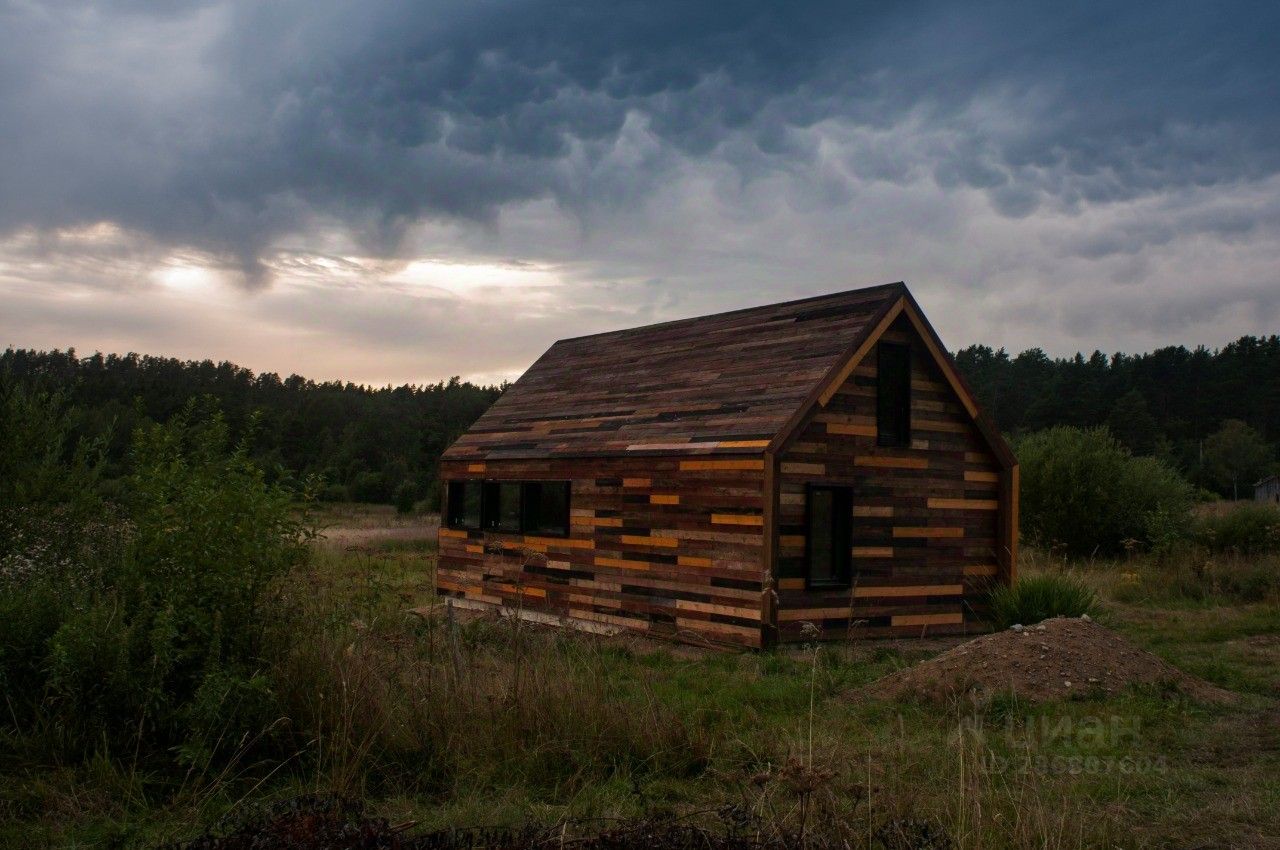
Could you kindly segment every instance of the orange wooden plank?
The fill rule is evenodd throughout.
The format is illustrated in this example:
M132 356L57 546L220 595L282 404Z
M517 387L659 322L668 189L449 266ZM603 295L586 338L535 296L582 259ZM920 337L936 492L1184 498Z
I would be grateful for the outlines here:
M896 457L877 455L861 455L854 458L854 465L859 466L882 468L927 469L929 464L927 458L915 456L907 457Z
M888 586L858 586L854 592L855 597L861 598L874 597L946 596L956 596L963 595L964 589L962 584L944 584L940 585Z
M833 435L844 435L874 437L877 436L877 429L875 425L846 424L846 423L831 422L826 424L826 433Z
M741 459L739 460L680 460L679 465L680 470L693 471L763 471L763 459Z
M719 514L713 513L710 521L714 524L730 525L753 526L763 526L763 516L752 514Z
M956 509L979 510L997 510L999 505L997 500L950 498L929 498L926 505L932 509Z
M670 548L678 547L679 541L674 538L650 536L628 535L621 535L621 540L624 544L633 545L645 545Z

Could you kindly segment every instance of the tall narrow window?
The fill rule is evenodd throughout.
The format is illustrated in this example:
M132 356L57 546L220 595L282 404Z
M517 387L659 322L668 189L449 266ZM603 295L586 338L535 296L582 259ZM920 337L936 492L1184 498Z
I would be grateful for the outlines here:
M482 485L480 481L449 481L447 497L448 518L447 522L450 527L460 529L480 529L481 522Z
M806 553L808 572L808 583L812 588L848 585L851 573L852 521L852 494L849 488L812 485L807 490L807 544Z
M524 516L524 530L528 533L565 536L569 533L569 483L564 481L556 482L528 482L524 484L523 500Z
M910 444L910 384L911 362L909 345L882 342L877 345L877 443L882 446L906 446Z

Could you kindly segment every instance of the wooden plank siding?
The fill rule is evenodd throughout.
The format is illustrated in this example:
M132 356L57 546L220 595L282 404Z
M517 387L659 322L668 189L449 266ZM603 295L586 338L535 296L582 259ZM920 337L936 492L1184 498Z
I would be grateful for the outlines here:
M829 398L827 405L815 407L781 453L778 487L777 622L779 640L802 640L801 624L811 622L828 638L955 633L986 630L983 590L1001 569L1002 522L1001 464L907 315L897 317L881 338L911 345L911 444L898 449L876 445L876 354L873 346ZM852 488L852 586L833 590L806 589L804 502L808 484L839 484Z
M561 341L552 346L441 458L441 480L570 481L570 532L562 537L441 528L438 580L440 594L473 603L519 609L541 618L751 648L802 638L803 623L815 623L825 638L920 635L984 630L983 590L991 581L1011 581L1017 572L1017 460L979 408L904 284L888 285ZM808 484L833 484L851 487L853 585L842 589L807 589L805 558L805 491ZM877 446L875 344L881 339L911 345L911 444L897 449Z
M762 646L764 576L764 478L761 459L721 459L713 467L676 458L643 457L488 461L480 471L466 463L445 461L441 472L446 480L570 480L570 535L562 538L442 528L437 584L442 595L660 635L756 648Z
M719 455L756 454L755 465L775 435L805 404L815 386L848 359L852 347L887 310L901 304L905 286L891 284L784 303L558 341L443 454L445 459L474 461L544 457Z

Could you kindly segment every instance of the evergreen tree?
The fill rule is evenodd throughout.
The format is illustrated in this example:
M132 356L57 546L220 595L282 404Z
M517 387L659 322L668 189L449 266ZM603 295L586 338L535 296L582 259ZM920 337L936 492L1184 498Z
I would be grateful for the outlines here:
M1106 424L1112 435L1136 455L1153 455L1160 436L1157 422L1148 409L1145 399L1137 389L1128 392L1117 400L1106 420Z
M1247 487L1264 474L1271 461L1271 450L1256 430L1239 420L1226 420L1218 431L1204 441L1204 462L1206 470L1213 482L1224 490L1229 489L1233 499L1238 499L1241 483Z

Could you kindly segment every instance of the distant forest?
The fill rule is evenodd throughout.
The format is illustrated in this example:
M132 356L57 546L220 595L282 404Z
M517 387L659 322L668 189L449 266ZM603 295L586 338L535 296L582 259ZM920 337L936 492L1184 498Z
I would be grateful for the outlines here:
M236 438L244 437L255 411L259 419L249 438L255 457L272 476L300 481L312 475L323 478L322 498L384 503L434 497L438 455L501 395L502 386L480 386L454 378L437 384L377 388L342 382L317 382L293 375L283 379L275 373L257 373L227 362L189 361L133 354L78 357L75 351L7 350L0 354L0 379L20 381L60 393L75 410L80 436L107 439L108 477L121 468L135 426L146 420L166 421L192 399L211 398L225 416Z
M955 360L986 410L1005 434L1017 435L1057 425L1086 427L1104 425L1135 453L1159 455L1201 486L1229 496L1231 489L1223 465L1241 469L1240 496L1251 494L1252 478L1275 469L1275 444L1280 438L1280 335L1263 337L1245 336L1219 349L1168 347L1144 354L1078 354L1071 358L1051 358L1037 347L1012 357L1007 352L976 344L958 352Z
M189 361L135 354L78 356L75 351L8 350L0 354L0 378L36 384L61 393L77 411L81 435L106 440L108 475L123 461L133 428L143 420L165 421L194 398L211 398L224 413L235 434L244 435L255 412L259 421L250 438L255 456L273 475L298 480L315 475L323 479L326 499L377 502L435 499L438 455L503 393L503 386L480 386L454 378L442 383L379 388L254 372L227 362ZM1231 485L1206 462L1205 441L1221 441L1225 423L1236 423L1227 449L1253 453L1249 475L1273 469L1280 432L1280 336L1243 337L1219 350L1167 347L1146 354L1052 358L1037 348L1016 355L975 344L956 353L958 365L1001 430L1013 436L1057 425L1106 426L1135 453L1160 455L1200 485L1229 495ZM1241 439L1262 444L1240 448Z

